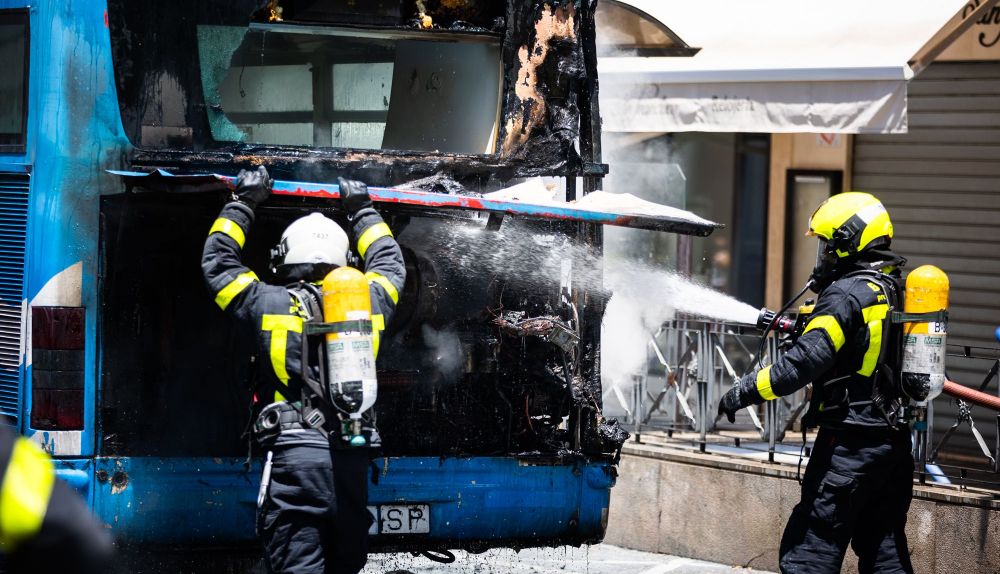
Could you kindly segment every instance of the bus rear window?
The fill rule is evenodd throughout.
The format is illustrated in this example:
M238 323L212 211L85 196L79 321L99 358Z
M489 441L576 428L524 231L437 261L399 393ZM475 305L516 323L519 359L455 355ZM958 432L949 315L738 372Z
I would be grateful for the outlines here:
M494 41L454 42L419 39L395 32L298 25L253 25L246 27L199 25L197 31L202 87L211 135L215 141L294 146L430 151L480 154L493 152L496 138L500 89L500 48Z
M0 76L0 146L0 152L24 152L27 109L26 105L28 65L28 16L26 11L0 11L0 59L7 71Z

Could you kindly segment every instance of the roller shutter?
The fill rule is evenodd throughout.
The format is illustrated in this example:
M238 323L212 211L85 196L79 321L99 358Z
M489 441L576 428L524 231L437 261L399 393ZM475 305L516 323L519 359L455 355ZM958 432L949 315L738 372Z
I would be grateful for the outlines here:
M935 63L909 84L909 133L904 135L860 135L855 138L852 188L876 194L889 209L895 228L894 249L909 259L908 269L930 262L948 273L951 283L949 343L998 348L992 332L1000 325L1000 62L975 63ZM989 365L986 361L949 360L948 370L953 378L969 386L979 386ZM954 406L944 399L935 401L935 424L938 434L954 421ZM986 409L976 408L976 422L992 446L996 429L995 419ZM994 381L989 392L998 392ZM976 448L970 441L965 448Z

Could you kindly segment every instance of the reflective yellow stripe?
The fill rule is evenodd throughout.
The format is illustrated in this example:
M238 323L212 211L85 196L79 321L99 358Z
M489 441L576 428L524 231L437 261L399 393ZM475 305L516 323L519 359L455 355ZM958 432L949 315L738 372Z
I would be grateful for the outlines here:
M303 322L302 318L290 315L273 315L265 314L262 318L262 330L271 332L270 351L270 358L273 370L276 376L282 383L287 385L289 378L286 368L287 335L289 331L302 333Z
M372 320L373 352L375 357L377 357L379 349L381 332L385 330L384 314L373 314L371 320Z
M359 254L364 258L369 247L377 240L383 237L392 237L392 233L387 224L383 222L372 226L362 233L357 242Z
M812 318L807 325L804 331L805 334L814 329L821 329L825 331L833 344L835 351L839 351L844 344L846 340L841 327L835 317L828 315L823 315Z
M369 272L364 275L368 279L369 283L376 283L382 287L388 295L394 304L398 303L399 294L396 288L387 277L375 272Z
M36 534L41 527L51 495L55 478L53 464L47 455L35 444L23 437L18 437L14 443L0 492L0 549L9 552L20 542Z
M888 312L889 308L888 304L879 304L862 309L863 318L868 327L869 337L869 344L864 356L861 369L856 372L864 376L870 376L874 371L878 361L881 350L883 329L883 322Z
M771 366L768 366L757 372L756 379L756 387L761 396L766 400L773 400L779 397L773 392L771 385L771 378L770 374Z
M239 275L219 291L215 297L215 301L222 310L226 309L234 298L253 282L259 280L254 272L249 271Z
M209 232L209 235L217 232L222 233L234 239L240 248L244 247L245 239L245 233L239 225L231 220L221 217L216 219Z
M293 315L286 315L266 314L262 316L262 330L267 331L274 331L279 330L290 331L302 333L303 318Z

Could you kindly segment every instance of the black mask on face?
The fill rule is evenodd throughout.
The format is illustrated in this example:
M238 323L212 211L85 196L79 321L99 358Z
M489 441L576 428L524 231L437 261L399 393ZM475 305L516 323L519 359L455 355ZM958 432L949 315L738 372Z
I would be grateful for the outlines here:
M812 288L817 294L828 286L834 280L838 259L831 244L821 238L818 243L817 250L816 263L811 274L810 279L814 282Z

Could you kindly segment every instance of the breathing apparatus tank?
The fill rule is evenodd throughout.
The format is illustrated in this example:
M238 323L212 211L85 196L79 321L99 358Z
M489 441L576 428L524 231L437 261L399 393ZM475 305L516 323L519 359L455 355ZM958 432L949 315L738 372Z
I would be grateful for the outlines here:
M901 383L903 391L920 406L924 406L942 392L945 380L945 359L949 279L941 269L931 265L924 265L913 270L906 278L903 316L904 324L903 354Z
M335 407L348 416L344 430L352 446L363 446L367 441L362 434L361 415L375 404L377 396L377 384L371 324L371 303L368 283L362 271L346 266L334 269L323 279L322 286L324 320L333 327L333 331L325 334L328 391Z

